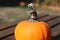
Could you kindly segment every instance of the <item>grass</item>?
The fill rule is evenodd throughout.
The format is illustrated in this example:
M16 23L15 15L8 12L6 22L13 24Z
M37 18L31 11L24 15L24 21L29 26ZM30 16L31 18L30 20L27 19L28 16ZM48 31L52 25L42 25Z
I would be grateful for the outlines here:
M6 16L7 17L7 21L0 19L0 24L3 24L8 22L14 22L14 21L20 20L28 17L28 14L27 14L27 8L26 7L25 8L18 7L14 8L14 10L18 10L13 12L12 12L13 10L11 11L11 10L10 11L11 11L11 13L8 12L8 9L6 15L2 15L2 16ZM4 9L2 8L3 10L6 10L7 8L4 8ZM9 8L8 8L9 9ZM4 11L3 12L4 12ZM16 12L17 12L17 13ZM19 13L18 13L19 12ZM1 14L0 14L1 15ZM1 17L1 16L0 17Z
M47 8L38 8L38 12L40 12L51 15L56 15L60 16L60 11L52 10L51 10Z
M2 15L2 16L6 16L8 18L6 19L7 21L0 19L0 24L3 24L8 22L13 22L13 21L21 20L21 19L27 18L29 15L27 12L28 11L28 8L27 7L12 7L12 8L11 7L0 8L1 9L0 12L4 12L5 13L6 12L6 14L5 15ZM46 8L37 8L37 13L41 12L41 13L43 13L43 14L56 15L60 16L60 12L59 11L50 10ZM1 13L0 14L1 15ZM1 16L0 17L1 17Z

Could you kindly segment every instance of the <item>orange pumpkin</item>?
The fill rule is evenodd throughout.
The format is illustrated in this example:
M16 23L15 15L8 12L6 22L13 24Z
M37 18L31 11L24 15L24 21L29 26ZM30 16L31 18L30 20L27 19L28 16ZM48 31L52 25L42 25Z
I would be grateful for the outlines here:
M23 21L19 23L16 27L15 32L15 36L16 40L50 40L51 38L51 31L48 25L44 22L31 22L27 21Z

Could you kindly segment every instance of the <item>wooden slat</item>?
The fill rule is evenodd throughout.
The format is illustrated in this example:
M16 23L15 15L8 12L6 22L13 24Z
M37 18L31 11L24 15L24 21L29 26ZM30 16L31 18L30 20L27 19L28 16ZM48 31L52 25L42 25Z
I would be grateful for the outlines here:
M52 28L59 24L60 22L60 17L57 18L47 22L50 26Z
M54 19L58 17L59 16L45 16L47 17L40 18L37 20L44 21L49 21Z
M51 29L52 33L52 36L56 36L60 34L60 24Z
M39 14L38 13L38 18L41 18L49 15L45 14L41 14L43 13Z
M11 27L16 25L16 24L22 20L25 20L26 18L25 19L21 19L21 20L9 23L8 23L1 25L0 26L0 31L3 30L8 29L6 28L11 28ZM41 18L42 17L47 16L47 14L42 14L44 15L41 14L37 15Z
M15 27L11 27L13 28L6 29L2 31L0 31L0 39L4 39L3 38L13 34Z
M20 21L16 21L16 22L7 23L2 25L0 25L0 31L3 30L10 28L13 26L17 26L15 25Z
M1 40L15 40L14 35L12 35L3 39Z

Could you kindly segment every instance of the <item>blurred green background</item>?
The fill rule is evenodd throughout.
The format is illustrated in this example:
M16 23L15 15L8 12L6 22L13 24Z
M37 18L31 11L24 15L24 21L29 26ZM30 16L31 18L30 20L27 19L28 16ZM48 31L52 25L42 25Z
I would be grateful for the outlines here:
M29 17L29 14L26 12L28 12L28 8L26 7L2 7L4 8L0 8L0 24L3 23L11 22L15 21ZM60 16L60 11L52 10L51 10L47 8L38 8L40 7L36 8L37 14L43 13L41 14L43 14L56 15Z
M31 3L32 2L35 4L37 13L38 14L42 13L43 14L56 15L60 16L60 0L31 0L33 1L29 0L14 0L12 1L13 0L9 1L6 0L4 3L4 0L0 0L0 24L4 24L9 22L13 22L19 20L29 17L29 14L27 13L28 11L27 4Z

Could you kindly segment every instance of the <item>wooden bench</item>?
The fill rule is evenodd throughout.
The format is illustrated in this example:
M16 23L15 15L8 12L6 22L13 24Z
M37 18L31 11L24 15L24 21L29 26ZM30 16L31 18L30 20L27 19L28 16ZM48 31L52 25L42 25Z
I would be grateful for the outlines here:
M37 15L39 16L38 19L40 21L44 21L49 24L52 32L52 40L60 40L60 17L58 16L52 15L42 14ZM14 30L18 22L22 21L20 20L18 21L9 23L1 25L0 26L0 40L15 40L14 35Z

